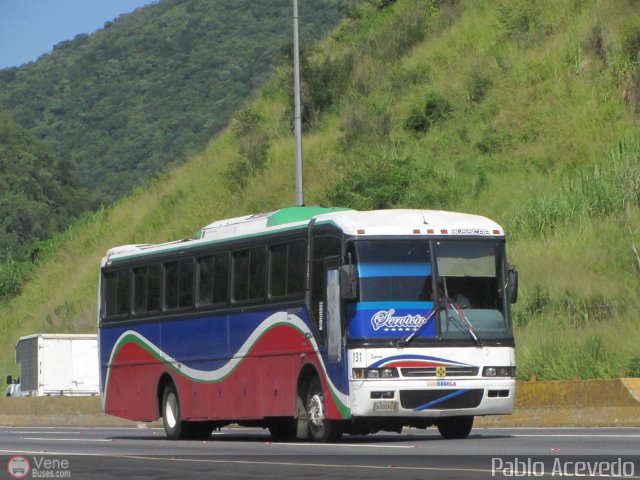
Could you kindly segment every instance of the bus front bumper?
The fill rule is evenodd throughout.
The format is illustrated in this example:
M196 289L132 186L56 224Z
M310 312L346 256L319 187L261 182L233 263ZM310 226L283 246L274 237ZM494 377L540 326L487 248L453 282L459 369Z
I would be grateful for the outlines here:
M382 417L406 417L429 418L468 415L474 416L510 414L514 412L516 379L485 379L451 380L405 380L401 379L351 380L350 385L351 416Z

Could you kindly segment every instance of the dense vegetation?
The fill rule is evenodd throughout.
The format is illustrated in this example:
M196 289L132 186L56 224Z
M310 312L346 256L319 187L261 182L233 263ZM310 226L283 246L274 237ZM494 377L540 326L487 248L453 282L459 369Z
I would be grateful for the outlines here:
M454 209L486 215L505 225L511 258L521 272L521 297L514 309L519 377L545 379L611 377L621 373L639 375L640 309L640 135L636 132L640 109L640 10L635 2L591 0L581 2L508 0L476 1L371 0L352 3L343 22L323 44L305 50L303 61L305 192L307 204L320 203L361 208L409 207ZM291 205L295 197L291 129L291 67L282 64L254 103L235 114L229 129L186 164L70 230L52 260L36 272L22 294L0 310L0 337L7 346L5 365L9 366L10 346L18 335L44 329L74 331L93 329L97 263L105 250L114 245L135 242L157 242L189 236L196 228L216 219ZM59 289L58 278L74 278Z
M45 243L33 239L51 238L73 216L82 210L82 192L75 186L68 163L57 158L29 133L14 123L8 115L0 111L0 299L16 293L23 277L39 260L46 248Z
M24 273L30 270L30 252L43 249L41 243L82 212L109 204L164 170L183 161L189 153L201 149L212 136L226 125L234 111L244 104L269 75L273 62L281 56L284 47L291 44L291 0L256 2L248 0L165 0L108 23L94 35L79 35L73 40L57 44L52 53L24 67L0 70L0 107L27 131L8 139L8 120L0 119L1 170L0 187L0 296L17 291ZM301 29L303 38L318 38L334 25L340 15L337 0L304 2L299 12L306 19ZM23 148L24 138L38 138L37 147Z

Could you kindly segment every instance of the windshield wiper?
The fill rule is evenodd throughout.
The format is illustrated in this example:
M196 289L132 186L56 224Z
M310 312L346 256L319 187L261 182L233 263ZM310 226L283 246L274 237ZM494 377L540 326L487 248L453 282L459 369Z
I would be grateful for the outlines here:
M443 277L443 285L445 297L445 314L448 322L451 319L455 320L459 326L461 326L472 338L478 347L483 347L482 343L475 331L473 326L459 306L449 297L446 280L446 277ZM449 305L454 311L457 316L449 316Z
M416 336L420 334L429 323L431 319L435 314L438 309L436 306L432 311L426 318L424 323L415 329L415 330L405 337L398 340L397 345L398 348L403 348L407 346Z
M451 299L447 299L446 304L455 312L456 316L449 316L449 309L445 307L447 320L452 319L468 333L472 338L478 347L483 347L483 343L477 335L473 326L466 316L461 308L455 303Z

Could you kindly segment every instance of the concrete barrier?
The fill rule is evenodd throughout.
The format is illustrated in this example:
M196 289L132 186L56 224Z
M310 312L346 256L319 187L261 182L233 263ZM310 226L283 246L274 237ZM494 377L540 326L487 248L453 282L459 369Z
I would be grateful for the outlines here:
M558 426L640 426L640 379L612 379L605 380L518 382L515 414L505 416L493 416L478 418L477 427L514 426ZM20 398L0 397L0 426L137 426L137 423L102 414L99 396L87 397L30 397ZM154 422L148 426L159 426L162 422Z
M552 381L518 382L515 414L507 416L494 416L481 418L476 422L476 426L535 427L604 426L640 426L640 379L610 379L602 380Z

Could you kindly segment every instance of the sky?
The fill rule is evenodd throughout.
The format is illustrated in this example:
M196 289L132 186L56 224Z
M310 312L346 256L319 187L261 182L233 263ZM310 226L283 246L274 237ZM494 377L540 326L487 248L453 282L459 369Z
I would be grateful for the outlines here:
M0 0L0 69L20 65L35 60L45 53L50 53L54 45L62 41L73 39L77 34L92 33L103 27L105 22L113 20L121 14L131 12L137 8L154 2L154 0Z

